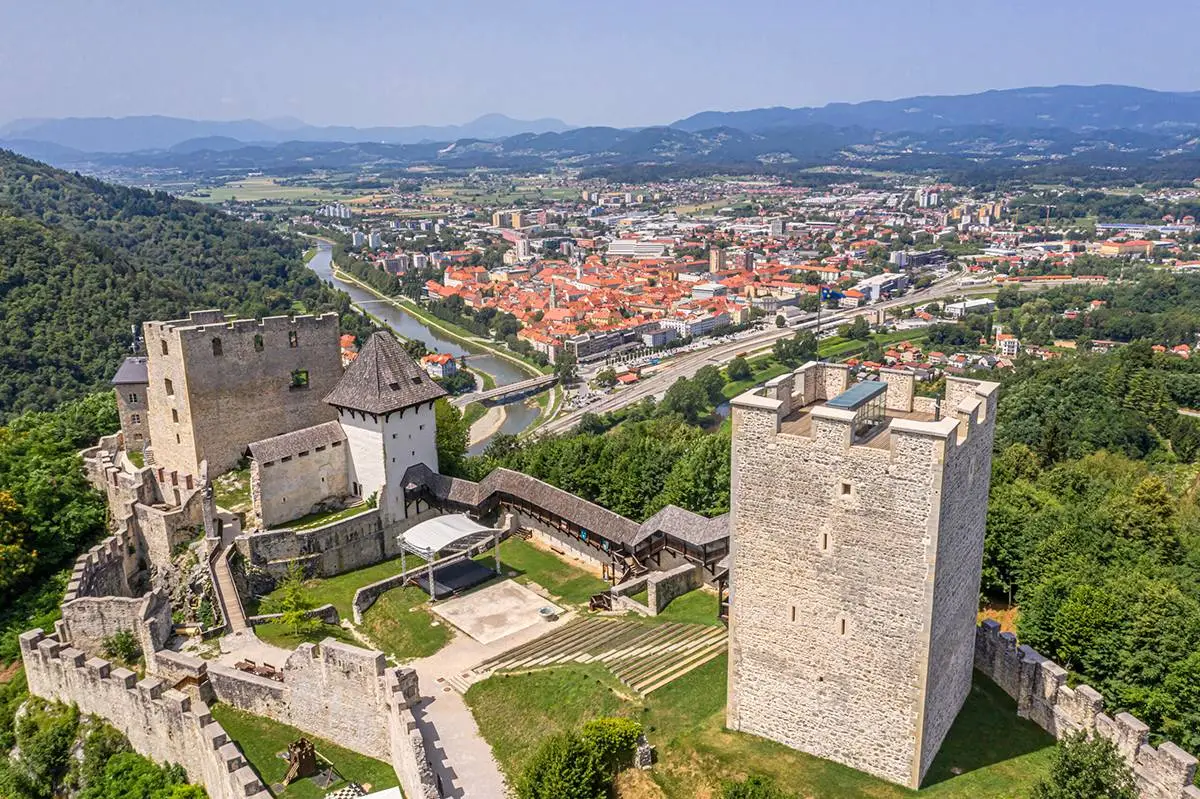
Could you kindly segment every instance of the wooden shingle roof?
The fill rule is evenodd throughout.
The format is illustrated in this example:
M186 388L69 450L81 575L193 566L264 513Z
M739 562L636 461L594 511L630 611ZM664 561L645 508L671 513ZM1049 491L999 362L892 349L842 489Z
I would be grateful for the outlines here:
M446 391L420 368L391 333L384 332L374 333L324 401L337 407L373 414L383 414L431 401L446 395Z

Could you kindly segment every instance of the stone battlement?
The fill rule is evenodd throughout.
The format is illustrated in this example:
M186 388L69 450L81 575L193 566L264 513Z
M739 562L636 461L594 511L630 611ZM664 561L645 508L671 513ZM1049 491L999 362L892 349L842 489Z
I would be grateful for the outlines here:
M77 559L63 599L64 604L82 597L129 596L130 592L125 576L125 546L120 536L111 536L86 552Z
M904 370L881 369L880 382L887 385L878 417L869 428L864 428L860 411L831 406L826 403L851 388L848 365L810 362L795 371L769 380L764 386L736 397L731 404L738 423L760 435L802 439L821 449L834 448L875 458L890 455L893 459L919 451L930 451L938 462L954 458L954 450L986 426L990 429L994 421L999 384L949 377L944 400L914 396L914 375ZM942 445L929 448L928 440L940 441Z
M83 651L66 646L38 629L20 635L20 648L31 692L45 698L79 705L81 712L99 715L125 734L138 752L157 761L181 764L192 781L205 787L212 799L269 799L269 794L240 750L202 702L193 702L185 693L169 688L165 682L152 676L139 681L131 670L114 667L109 661L87 657Z
M145 330L160 335L176 333L181 337L191 333L211 333L223 330L250 334L281 331L322 329L331 327L336 328L338 324L338 315L332 312L319 315L273 316L260 319L237 319L228 317L220 310L192 311L187 319L164 321L152 321L144 323Z
M1104 712L1104 698L1089 685L1068 686L1066 670L1029 647L1018 645L1015 634L1003 632L997 622L988 619L976 629L975 666L1017 701L1018 714L1033 721L1057 738L1082 730L1105 737L1114 743L1132 770L1142 799L1200 799L1200 789L1194 783L1198 759L1169 741L1155 747L1148 743L1149 726L1126 712L1110 716Z

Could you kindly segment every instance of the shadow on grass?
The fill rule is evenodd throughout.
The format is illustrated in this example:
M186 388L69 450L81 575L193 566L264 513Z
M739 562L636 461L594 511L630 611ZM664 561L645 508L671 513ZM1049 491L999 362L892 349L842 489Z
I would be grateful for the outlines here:
M970 693L927 773L921 788L926 788L967 773L1035 752L1053 745L1054 739L1032 721L1018 717L1015 701L987 677L976 671Z

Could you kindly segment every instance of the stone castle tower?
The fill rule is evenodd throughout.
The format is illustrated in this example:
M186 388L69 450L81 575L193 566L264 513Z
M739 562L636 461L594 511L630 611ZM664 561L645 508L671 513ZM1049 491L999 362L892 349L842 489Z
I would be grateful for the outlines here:
M404 518L404 474L412 466L423 464L435 474L438 470L434 401L447 394L445 390L420 368L393 335L377 331L368 341L324 401L335 408L349 448L353 494L366 498L377 492L381 518L385 523Z
M184 474L198 474L200 462L206 459L214 476L237 466L248 443L335 419L334 410L319 400L342 376L338 318L335 312L319 316L271 317L261 319L227 319L220 310L192 311L188 319L146 322L143 327L147 350L146 375L148 430L154 465Z
M948 377L943 401L914 397L912 375L884 369L882 379L850 385L845 365L811 363L733 401L728 727L764 737L917 789L970 690L997 391L997 384Z

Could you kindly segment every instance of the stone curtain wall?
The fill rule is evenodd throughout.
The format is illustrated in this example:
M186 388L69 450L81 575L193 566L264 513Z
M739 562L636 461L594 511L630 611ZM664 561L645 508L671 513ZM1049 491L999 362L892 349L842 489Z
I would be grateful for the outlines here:
M232 743L223 728L213 720L206 705L168 687L159 679L149 677L138 682L134 673L98 658L86 659L84 652L64 646L38 629L20 635L20 648L31 693L45 698L78 705L82 712L99 715L127 736L136 751L158 762L178 763L185 769L191 781L204 786L211 799L270 799L270 796L236 744Z
M285 576L290 563L297 562L312 576L333 576L400 556L400 548L397 536L419 522L441 514L435 510L428 510L399 522L384 525L378 509L370 509L344 520L310 530L296 531L288 529L254 532L238 537L236 547L248 562L267 571L273 578L280 579Z
M175 547L196 537L203 528L202 494L198 481L189 474L182 475L159 467L146 467L129 472L118 467L116 459L118 436L102 438L98 445L82 452L86 477L97 489L105 493L113 530L126 542L136 542L138 552L149 562L141 565L166 566ZM126 552L126 573L132 575L139 571L135 554Z
M216 697L229 705L288 724L310 734L330 740L355 751L393 764L407 797L437 797L422 738L410 708L420 700L415 670L387 667L383 654L327 639L320 644L301 644L282 665L283 683L212 663L207 665L208 680Z
M652 615L659 615L673 599L701 586L702 582L702 567L691 564L685 564L663 572L654 572L647 576L646 582L647 594L647 605Z
M1198 759L1170 742L1154 747L1148 743L1149 728L1127 712L1110 716L1104 712L1104 698L1089 685L1080 685L1073 689L1067 686L1067 671L1027 646L1018 646L1014 634L1001 632L998 622L987 620L976 629L973 665L1017 701L1018 715L1032 720L1057 738L1083 729L1112 740L1133 771L1142 799L1200 799L1200 788L1193 785Z
M104 640L123 630L131 632L137 641L149 670L153 673L153 654L164 646L172 631L170 602L162 592L153 592L143 597L129 598L116 596L96 597L81 597L65 602L62 607L62 619L55 624L59 640L69 643L73 647L94 655L102 653Z

